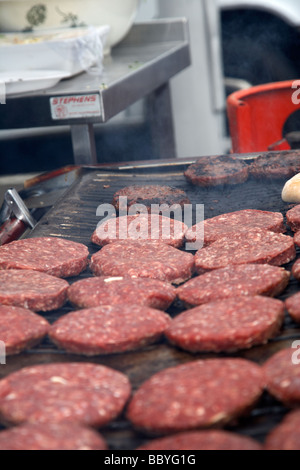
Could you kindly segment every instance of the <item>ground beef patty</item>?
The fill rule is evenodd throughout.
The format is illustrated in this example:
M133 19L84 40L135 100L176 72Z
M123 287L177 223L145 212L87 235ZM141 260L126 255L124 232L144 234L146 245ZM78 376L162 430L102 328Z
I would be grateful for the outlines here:
M131 387L126 376L114 370L104 366L87 363L54 363L27 367L9 375L0 381L0 416L1 422L7 425L20 424L26 422L36 422L40 423L53 422L76 422L97 427L105 425L117 417L124 407L131 393Z
M233 352L242 349L248 349L255 345L267 343L267 341L278 333L283 322L284 316L284 304L280 300L257 296L243 296L230 299L226 299L213 302L188 310L176 317L166 331L165 335L171 343L191 352Z
M39 343L46 335L50 327L49 323L43 318L28 310L18 307L0 305L0 341L4 342L6 350L6 355L10 355L17 354L24 350L32 347Z
M264 447L264 450L300 450L300 410L289 413L277 427L267 436Z
M300 247L300 231L299 231L295 233L294 238L294 242L296 246Z
M299 354L297 356L297 349L289 348L280 351L271 357L263 366L263 371L268 391L276 398L280 401L288 405L299 405L300 401L300 386L299 388L300 379Z
M264 384L261 368L254 363L241 359L207 359L188 363L163 370L150 378L138 389L128 406L127 414L128 418L136 428L153 433L165 434L224 424L246 412L258 400L262 393Z
M34 450L38 451L51 450L107 450L107 445L99 433L93 430L75 423L48 423L44 424L38 423L28 423L0 432L0 450Z
M195 260L196 271L200 274L216 269L232 265L251 264L268 264L276 266L280 266L286 264L291 261L296 257L296 252L293 239L292 237L263 230L254 229L244 233L237 233L234 237L230 236L222 238L213 243L207 247L203 248L196 253Z
M102 224L99 225L92 235L91 240L93 243L101 246L118 241L126 239L133 240L151 240L163 242L174 247L179 248L183 245L185 234L188 228L185 224L177 220L153 214L142 214L131 216L124 216L110 219Z
M298 205L286 212L287 223L291 229L292 230L295 232L299 231L300 229L300 205Z
M282 233L286 232L283 216L281 213L263 211L248 209L220 215L206 220L194 226L186 232L186 240L193 241L204 235L204 245L207 245L225 236L233 236L238 232L247 232L251 229L260 229L267 230L278 233Z
M188 306L194 306L203 304L217 300L244 295L248 296L253 295L265 295L274 297L282 293L288 284L290 277L290 273L283 268L266 265L245 264L243 265L229 266L225 268L215 270L194 278L177 288L177 296Z
M224 184L236 184L245 182L248 178L248 167L246 163L235 157L227 155L223 155L219 156L212 156L199 158L196 163L190 165L184 173L184 175L189 182L195 185L205 186L203 187L214 186Z
M142 204L151 210L151 205L162 205L164 204L168 206L178 205L182 207L186 204L190 204L191 203L186 194L183 190L168 186L152 185L145 185L143 186L133 185L121 189L114 194L112 202L113 206L119 211L127 212L127 209L133 205L138 204ZM128 199L119 199L123 197Z
M49 333L50 338L58 347L73 353L89 356L104 354L119 353L140 349L159 340L171 321L170 317L161 311L145 307L124 304L122 305L108 306L108 305L72 312L58 319L51 327Z
M99 252L92 256L90 266L93 272L97 276L128 276L134 278L151 278L169 282L175 284L179 284L191 278L194 271L194 257L191 253L186 253L162 243L149 241L137 241L125 240L108 245L102 248Z
M285 305L288 312L295 322L300 323L300 291L292 296L285 300Z
M250 438L240 435L225 431L212 430L208 431L199 431L180 433L175 435L153 440L139 447L137 450L218 450L262 450L262 446L257 442Z
M294 264L292 268L292 274L295 278L296 279L299 281L300 281L300 259L298 259Z
M30 270L20 270L10 269L8 270L0 270L0 304L20 306L35 311L49 311L57 309L63 306L67 299L67 291L69 284L65 280L36 271Z
M284 151L286 152L271 153L265 154L260 156L253 161L249 166L249 175L255 178L261 179L270 178L280 179L283 178L290 178L299 172L300 172L300 153L297 151Z
M85 308L96 307L101 305L134 304L149 307L160 310L165 310L172 304L176 297L176 289L170 284L159 280L143 278L133 279L129 277L98 277L80 280L68 288L68 297L70 302L74 305L80 308Z
M58 277L65 277L76 276L87 267L87 260L89 253L87 247L82 244L59 238L51 237L42 237L19 240L0 247L0 269L19 269L40 271Z

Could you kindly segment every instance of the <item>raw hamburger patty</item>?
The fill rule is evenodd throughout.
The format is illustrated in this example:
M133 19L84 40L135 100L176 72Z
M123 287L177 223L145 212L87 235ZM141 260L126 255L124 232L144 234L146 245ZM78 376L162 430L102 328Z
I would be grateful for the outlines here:
M299 231L295 233L294 238L294 242L296 246L300 247L300 231Z
M0 269L19 269L40 271L58 277L69 277L77 275L87 267L87 260L89 253L87 247L81 244L60 238L50 237L42 237L19 240L0 247Z
M175 435L159 439L155 439L139 447L137 450L262 450L260 444L247 437L224 431L213 430L209 431L198 431L182 433Z
M210 352L232 352L242 349L247 349L259 344L263 344L278 333L284 318L284 304L280 300L257 296L244 296L221 300L209 303L184 312L175 318L164 334L171 343L191 352L205 351Z
M225 267L230 265L253 264L268 264L276 266L280 266L286 264L291 261L296 257L296 253L293 238L285 235L257 229L254 229L244 233L238 233L233 237L228 236L220 239L208 246L198 251L195 256L195 262L196 270L199 274L216 269Z
M263 229L278 233L284 233L286 230L284 223L283 215L280 213L247 209L217 216L206 220L194 226L186 232L186 239L189 241L195 241L195 239L201 237L202 232L204 231L204 245L207 245L225 236L231 236L239 232L247 232L251 229Z
M117 417L122 410L131 393L131 387L126 376L114 370L101 365L86 363L54 363L50 364L27 367L11 374L0 381L0 419L5 424L20 424L26 422L44 423L49 422L76 422L97 427L105 425Z
M49 311L57 309L63 306L67 299L67 291L69 284L65 280L36 271L30 270L20 270L10 269L8 270L0 270L0 304L20 306L35 311Z
M300 410L289 413L283 420L267 437L264 447L265 450L300 450Z
M296 279L299 281L300 281L300 259L298 259L294 264L292 268L292 274L295 278Z
M233 156L225 155L220 156L202 157L195 163L189 166L184 175L189 182L195 185L206 186L214 186L222 184L236 184L245 182L248 178L248 165Z
M103 354L118 353L140 349L159 340L171 321L171 317L160 311L135 305L124 304L122 305L108 306L108 305L89 309L72 312L62 317L51 326L49 333L51 340L59 347L75 354L81 354L89 356Z
M38 451L49 450L107 450L107 446L100 434L93 430L74 423L49 423L45 424L37 423L28 423L0 432L0 450L34 450Z
M80 308L88 308L103 305L132 304L141 305L161 310L165 310L172 304L176 297L176 290L171 284L154 279L133 279L129 277L125 278L121 277L98 277L80 280L68 288L68 297L70 302L74 305Z
M272 297L279 295L287 286L290 278L290 273L283 268L266 265L245 264L243 265L230 266L212 271L192 279L176 289L177 295L187 306L194 306L203 304L217 300L244 295L266 295Z
M285 300L285 305L288 312L295 322L300 323L300 292L299 292Z
M288 151L286 152L271 153L264 155L260 156L253 161L249 166L249 174L254 177L259 179L272 178L290 178L299 172L300 172L300 153L296 151Z
M263 379L261 368L254 363L240 359L210 359L191 362L164 370L156 374L146 381L137 391L128 406L127 416L134 426L145 431L157 433L169 433L208 427L227 423L247 411L261 396L263 388Z
M119 218L113 218L98 226L92 235L91 240L93 243L101 246L118 241L126 239L131 240L149 240L160 241L172 246L179 248L183 245L184 237L188 227L180 221L153 214L141 214L139 215L117 217Z
M6 350L6 354L9 355L17 354L24 350L32 347L39 343L47 333L50 327L49 323L43 318L28 310L18 307L0 305L0 340L4 342Z
M92 256L90 266L93 272L97 276L129 276L133 278L151 278L178 284L190 279L194 271L194 257L192 254L183 252L167 245L163 243L148 241L137 241L125 240L108 245L102 248L99 252Z
M162 205L164 204L169 206L178 205L182 207L186 204L190 204L191 203L184 191L173 187L156 185L147 185L143 186L133 185L124 188L116 192L113 197L112 204L117 210L127 212L127 209L133 205L138 204L142 204L151 210L151 205ZM122 199L119 197L126 198L128 200Z
M286 213L287 222L290 228L295 232L299 231L300 229L300 205L297 205Z
M300 381L300 369L299 364L293 363L295 358L299 361L299 353L297 356L297 350L292 348L282 350L271 357L263 366L263 371L268 391L276 398L280 401L288 405L299 405L300 401L300 389L299 385Z

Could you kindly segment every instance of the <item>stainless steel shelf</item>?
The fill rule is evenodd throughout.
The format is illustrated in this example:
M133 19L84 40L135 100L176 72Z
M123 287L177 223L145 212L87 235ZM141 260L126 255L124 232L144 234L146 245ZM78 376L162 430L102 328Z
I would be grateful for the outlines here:
M128 35L117 47L113 48L110 56L104 58L104 72L100 77L89 73L83 73L75 77L61 81L53 88L37 92L33 92L8 97L5 105L1 105L0 111L0 129L15 129L52 126L70 125L73 143L74 157L76 163L94 163L98 161L94 144L93 123L104 123L140 99L147 97L148 112L153 138L157 145L157 157L175 157L175 149L171 106L170 101L169 80L191 64L187 22L184 18L158 20L135 24ZM66 115L61 119L53 118L51 114L51 98L96 95L99 102L99 113L91 117L82 117L70 118Z

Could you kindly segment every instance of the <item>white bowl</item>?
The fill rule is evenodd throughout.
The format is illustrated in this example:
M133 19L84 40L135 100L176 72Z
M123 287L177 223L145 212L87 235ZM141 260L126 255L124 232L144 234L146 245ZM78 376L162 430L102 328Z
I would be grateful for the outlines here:
M138 8L139 0L0 0L0 32L21 32L31 27L35 31L53 28L64 28L74 26L90 26L111 25L111 30L107 42L108 49L121 41L130 29L134 21Z

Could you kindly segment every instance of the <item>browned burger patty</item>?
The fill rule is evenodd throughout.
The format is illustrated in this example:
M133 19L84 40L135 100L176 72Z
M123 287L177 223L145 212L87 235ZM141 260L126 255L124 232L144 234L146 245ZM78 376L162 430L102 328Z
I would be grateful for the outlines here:
M128 276L134 278L147 278L156 279L169 282L175 284L179 284L191 278L194 271L194 255L184 252L163 243L148 241L138 241L127 240L116 242L105 246L99 252L92 256L90 267L96 276Z
M87 278L74 283L68 290L68 297L70 302L74 305L80 308L87 308L96 307L102 305L135 304L161 310L165 310L172 304L176 297L176 289L171 284L155 279L139 278L135 279L128 277L104 277Z
M113 206L119 211L127 212L127 209L136 204L143 204L150 210L152 205L162 205L164 204L168 206L178 205L182 207L186 204L190 204L191 203L186 194L183 190L168 186L152 185L145 185L143 186L133 185L121 189L114 194L112 202ZM127 200L123 199L119 199L122 198L127 198Z
M49 423L45 424L37 423L28 423L0 432L0 450L34 450L38 451L51 450L74 450L78 451L91 450L107 450L107 445L99 433L91 429L79 425L75 423Z
M7 270L0 270L0 304L20 306L35 311L49 311L57 309L63 306L67 299L67 290L69 286L68 282L64 280L41 272L30 270L18 270L11 269Z
M24 350L32 347L39 343L44 338L48 332L50 325L45 319L28 310L18 307L0 305L0 340L4 342L6 350L6 355L12 355L17 354Z
M159 372L142 384L133 397L127 409L127 417L136 428L147 432L165 434L224 424L241 415L253 405L258 400L262 393L264 385L261 369L257 364L241 359L210 359L206 360L199 360L163 370Z
M248 209L220 215L206 220L190 228L186 233L186 239L189 241L195 241L204 231L204 245L207 245L225 236L235 236L236 233L245 232L254 229L261 229L271 231L277 233L282 233L286 232L286 228L284 224L284 219L282 213Z
M263 372L265 379L267 390L278 400L288 405L299 405L300 401L300 389L299 385L300 381L300 369L299 364L295 363L294 359L294 355L297 355L297 350L290 348L282 350L271 357L263 366ZM297 358L296 357L298 363L298 356Z
M102 246L122 240L148 240L159 241L179 249L184 244L184 237L188 227L180 221L159 215L153 214L141 214L132 216L124 216L110 219L99 225L92 235L91 240L94 244Z
M43 423L54 422L73 422L98 427L105 425L117 417L124 407L131 393L131 387L126 375L105 366L88 363L72 363L52 363L27 367L10 374L0 381L0 418L2 423L6 425L15 425L27 422Z
M254 177L259 179L272 178L278 179L285 178L290 178L296 174L300 172L300 152L293 150L295 151L289 151L274 153L269 153L265 155L262 155L255 159L256 160L249 165L249 174Z
M266 265L245 264L243 265L229 266L225 268L215 270L194 278L177 288L177 296L188 306L195 306L222 299L240 296L264 295L274 297L280 294L287 287L290 277L290 273L283 268Z
M105 354L119 353L141 349L150 344L157 342L171 322L171 318L166 314L161 311L145 307L129 304L111 306L108 305L72 312L58 319L51 327L49 332L49 336L54 343L59 347L73 353L89 356Z
M14 269L33 270L43 272L47 274L63 278L67 277L76 276L86 268L88 263L88 248L82 244L60 238L52 237L42 237L38 238L32 238L15 241L0 247L0 269Z
M247 349L259 344L264 344L278 333L283 322L284 316L284 304L280 300L257 296L243 296L208 303L184 312L179 315L174 319L165 332L167 339L173 344L185 350L192 352L234 352L240 349Z
M226 155L219 156L202 157L195 163L189 166L184 175L189 182L195 185L205 186L203 187L214 186L224 184L237 184L245 182L248 178L248 167L246 163L232 156Z
M196 271L200 274L217 269L232 265L253 264L269 264L275 266L280 266L288 263L297 257L293 238L285 235L257 229L253 229L246 232L237 233L234 237L230 236L222 238L208 246L198 251L195 256L195 261Z
M264 450L300 450L300 411L298 410L288 414L278 426L273 429L266 439Z
M258 450L262 450L262 446L257 442L250 438L240 435L225 431L213 430L207 431L199 431L180 433L175 435L153 440L139 447L137 450L184 450Z

